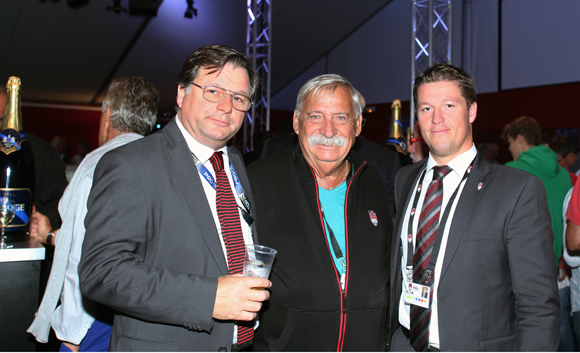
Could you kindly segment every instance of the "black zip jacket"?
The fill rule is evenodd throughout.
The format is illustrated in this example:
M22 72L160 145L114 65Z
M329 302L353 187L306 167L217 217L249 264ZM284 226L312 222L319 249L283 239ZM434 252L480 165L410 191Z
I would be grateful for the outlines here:
M332 247L327 241L320 209L317 184L314 173L302 155L299 144L295 149L254 162L247 170L255 200L255 212L260 244L278 250L270 278L272 282L271 297L264 305L260 314L260 325L254 338L254 351L381 351L386 349L388 311L390 247L393 228L388 199L377 170L366 162L352 150L347 158L354 164L347 180L346 215L347 274L344 290L341 289L339 274L336 269L331 255Z

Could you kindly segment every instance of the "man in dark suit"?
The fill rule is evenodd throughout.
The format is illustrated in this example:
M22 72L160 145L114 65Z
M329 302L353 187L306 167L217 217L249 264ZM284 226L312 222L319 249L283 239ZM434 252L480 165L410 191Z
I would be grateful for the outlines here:
M447 64L438 64L424 71L415 81L413 92L423 139L430 149L429 158L401 169L396 178L395 199L399 210L395 226L391 271L392 285L391 308L391 351L433 350L450 351L491 351L538 350L557 351L559 341L559 302L552 246L553 237L545 192L541 180L530 174L504 166L491 164L477 152L473 143L472 126L477 114L476 92L473 80L465 71ZM430 292L428 300L417 299L424 288Z
M242 157L234 148L227 148L226 143L239 129L256 90L258 79L249 60L242 54L226 46L212 45L197 50L188 57L180 74L177 95L178 115L160 132L107 153L100 161L95 171L93 185L87 205L86 232L79 270L82 294L116 310L110 349L116 351L226 351L243 349L251 343L255 317L270 292L251 288L267 288L272 284L266 279L237 275L244 244L256 242L251 213L253 200ZM224 209L229 211L224 221Z

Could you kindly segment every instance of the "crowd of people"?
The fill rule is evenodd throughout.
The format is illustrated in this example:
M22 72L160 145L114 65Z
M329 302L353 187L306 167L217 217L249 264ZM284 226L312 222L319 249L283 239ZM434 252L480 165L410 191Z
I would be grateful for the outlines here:
M497 162L499 147L493 142L474 145L472 125L477 118L478 106L474 79L462 69L448 64L435 64L416 77L412 91L418 120L407 148L413 163L402 167L397 152L362 137L365 99L346 78L333 74L315 76L299 90L289 135L269 138L249 160L227 142L240 130L260 81L248 57L227 46L212 45L196 49L185 61L177 82L176 115L161 131L151 135L160 99L154 85L140 77L114 79L103 102L98 134L99 147L91 152L79 144L79 165L57 205L51 197L52 211L36 199L29 233L55 249L50 275L35 319L28 330L41 343L50 341L51 328L64 351L517 351L577 351L580 328L580 161L577 145L559 136L543 144L541 126L531 117L521 117L506 125L502 133L514 160L503 166ZM259 244L278 250L269 278L243 276L244 245ZM60 169L68 160L63 139L54 137L51 152Z

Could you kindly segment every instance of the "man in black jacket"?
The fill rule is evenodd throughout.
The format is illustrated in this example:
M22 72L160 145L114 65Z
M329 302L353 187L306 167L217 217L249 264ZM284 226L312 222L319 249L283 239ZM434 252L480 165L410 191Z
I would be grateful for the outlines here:
M386 328L388 308L389 258L392 224L388 198L377 169L368 163L351 149L361 131L362 109L357 92L348 81L337 75L321 75L307 82L299 92L293 123L300 142L294 149L253 163L248 170L255 201L257 225L261 244L272 247L278 251L271 275L271 298L260 313L260 324L254 340L254 350L321 351L345 350L380 351L386 348L387 339Z

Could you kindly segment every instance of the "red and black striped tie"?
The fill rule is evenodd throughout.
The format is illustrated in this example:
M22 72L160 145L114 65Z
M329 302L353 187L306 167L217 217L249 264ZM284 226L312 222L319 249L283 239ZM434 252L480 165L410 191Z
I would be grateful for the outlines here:
M242 231L237 203L233 194L231 188L227 175L224 169L224 162L222 156L222 152L216 152L209 158L216 175L216 206L222 234L226 249L229 274L237 274L243 272L243 264L245 252L245 244ZM238 334L237 345L253 340L254 331L253 327L238 325Z
M410 341L417 352L423 351L427 351L429 347L429 330L431 315L431 306L433 294L433 276L428 276L426 269L430 261L434 241L438 230L440 213L442 205L443 195L443 179L452 169L446 166L437 166L433 168L433 179L429 185L424 201L419 219L418 228L416 239L415 252L413 258L414 267L413 278L413 282L431 287L429 302L430 303L429 310L416 305L411 305L410 314L411 327L410 332Z

